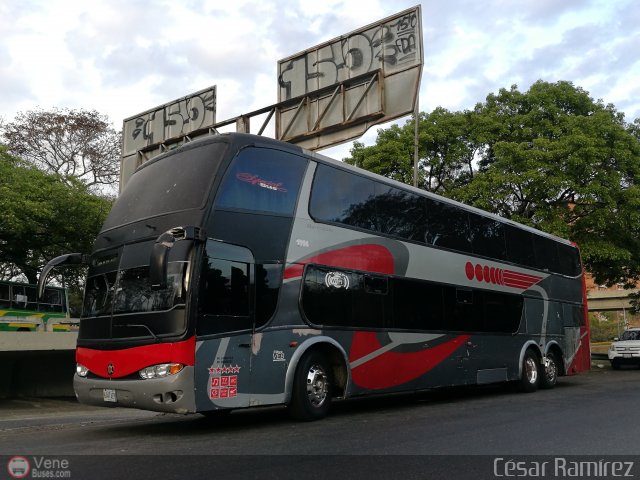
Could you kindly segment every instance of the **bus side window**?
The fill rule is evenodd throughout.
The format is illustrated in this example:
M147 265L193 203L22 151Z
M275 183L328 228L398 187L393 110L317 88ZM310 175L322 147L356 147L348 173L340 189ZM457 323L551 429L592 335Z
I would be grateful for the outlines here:
M507 255L507 259L511 262L525 266L531 267L535 266L535 261L533 245L533 234L527 231L514 227L510 225L506 225L505 235L506 239Z
M253 325L252 318L253 311L252 307L253 299L251 285L254 272L254 257L249 249L235 245L209 240L206 246L206 253L202 270L199 311L200 311L197 327L197 334L204 335L251 329Z
M12 288L12 307L17 309L28 310L37 310L36 291L35 287L19 286L14 285Z
M498 260L504 260L506 257L506 249L503 224L495 220L489 219L473 213L469 214L471 233L471 238L474 255L475 254Z
M559 262L558 261L559 269L558 273L569 276L577 276L581 274L581 268L578 249L572 246L559 243L557 246L558 250Z
M470 240L469 218L467 211L455 207L441 202L429 199L425 199L427 207L427 217L425 239L426 244L468 253L472 251Z
M310 203L310 214L316 221L322 221L340 223L368 230L377 230L375 192L375 184L372 180L337 169L323 165L318 165L312 191Z
M538 235L534 235L534 248L536 263L536 267L542 270L554 272L560 272L557 244L554 240Z
M381 184L376 184L376 204L377 220L380 232L398 237L423 243L426 229L426 212L424 199L420 196Z

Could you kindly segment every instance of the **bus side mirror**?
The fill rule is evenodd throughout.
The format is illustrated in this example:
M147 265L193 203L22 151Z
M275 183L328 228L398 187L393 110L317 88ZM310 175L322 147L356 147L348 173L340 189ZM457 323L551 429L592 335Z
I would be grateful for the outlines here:
M176 240L171 231L169 231L162 234L157 238L152 250L149 269L149 276L152 290L166 288L167 274L167 256L170 250L173 246Z
M73 253L71 254L67 254L56 257L48 262L43 269L39 277L37 290L38 300L42 299L46 281L49 274L52 269L58 266L65 265L88 265L90 260L90 256L85 254L77 253Z
M182 240L205 241L206 237L203 230L198 227L190 226L174 227L160 235L156 240L151 253L149 267L149 277L152 289L157 290L163 289L167 287L167 261L168 253L174 245L176 241Z

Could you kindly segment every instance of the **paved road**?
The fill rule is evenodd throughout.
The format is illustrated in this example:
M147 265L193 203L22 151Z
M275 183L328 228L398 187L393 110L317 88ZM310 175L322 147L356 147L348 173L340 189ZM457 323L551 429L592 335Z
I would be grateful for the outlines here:
M198 415L184 416L120 409L105 409L82 406L70 401L15 401L0 403L0 454L10 456L70 458L75 469L93 468L94 478L117 478L119 473L133 478L162 473L158 478L182 478L187 471L194 478L220 478L220 472L229 477L246 478L247 471L255 478L294 478L281 473L290 468L297 478L325 478L329 468L363 470L368 478L393 478L401 473L402 478L426 478L425 461L430 467L428 478L462 478L450 474L456 468L467 474L478 468L487 470L476 474L474 478L494 478L491 466L496 457L514 458L524 455L568 456L640 455L640 438L638 434L640 394L640 371L634 368L618 371L602 368L580 376L563 378L556 389L521 395L506 387L458 389L412 395L349 401L336 404L329 418L313 423L296 423L280 408L235 412L223 423L215 423ZM428 457L424 455L461 455L455 459ZM151 455L155 457L119 457L124 455ZM635 475L640 476L639 457Z

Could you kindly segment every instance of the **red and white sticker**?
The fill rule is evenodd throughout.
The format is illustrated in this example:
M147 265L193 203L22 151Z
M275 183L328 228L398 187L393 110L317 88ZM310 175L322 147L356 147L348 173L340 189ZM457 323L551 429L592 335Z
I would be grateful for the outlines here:
M227 373L239 373L240 367L236 366L222 367L213 367L208 370L214 375L210 378L209 393L210 400L229 398L237 397L238 375L227 375Z

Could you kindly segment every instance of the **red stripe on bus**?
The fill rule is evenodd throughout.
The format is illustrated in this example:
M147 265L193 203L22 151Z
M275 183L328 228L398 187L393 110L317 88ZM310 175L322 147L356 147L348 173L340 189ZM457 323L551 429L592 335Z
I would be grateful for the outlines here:
M284 279L288 279L301 277L305 264L310 263L345 268L370 272L392 274L394 273L394 263L393 256L389 250L381 245L373 244L351 246L332 251L326 252L320 254L300 261L286 268L284 274Z
M173 343L160 343L116 350L100 350L78 347L76 351L76 362L86 367L94 374L107 378L119 378L129 375L149 366L165 363L179 363L191 366L195 366L195 336L184 341ZM112 366L113 375L108 374L109 365Z
M386 389L401 385L416 379L433 369L451 355L462 345L469 340L470 335L461 335L441 344L422 350L414 352L400 352L388 351L352 369L352 379L355 385L372 390ZM382 347L375 332L354 332L349 358L352 362L372 353Z
M504 270L503 275L503 281L504 285L515 288L527 289L539 282L542 278L541 276L537 276L513 271L508 270Z

